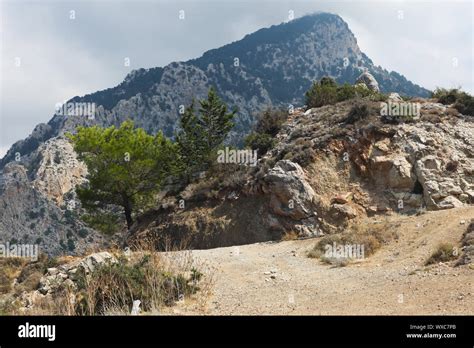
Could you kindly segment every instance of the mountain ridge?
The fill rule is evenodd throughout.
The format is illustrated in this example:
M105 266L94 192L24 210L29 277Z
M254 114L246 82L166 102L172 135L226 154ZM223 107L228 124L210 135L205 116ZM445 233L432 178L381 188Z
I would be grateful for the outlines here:
M98 105L94 121L55 115L45 124L39 124L28 137L15 143L0 161L0 169L13 159L17 152L26 157L48 139L74 130L77 126L97 124L104 126L117 125L127 118L132 118L137 125L153 133L162 129L167 136L173 136L179 116L179 106L189 104L192 98L203 98L209 86L214 85L226 103L239 109L239 115L232 141L238 143L250 129L257 113L267 106L285 106L289 104L302 105L304 93L313 81L326 75L332 76L340 83L346 82L353 83L362 70L368 69L379 83L382 92L397 92L408 95L428 96L429 91L408 81L404 76L374 66L372 61L357 47L357 40L347 24L340 16L327 13L318 13L305 16L248 34L239 40L205 52L200 57L181 62L173 62L163 67L132 70L118 86L71 98L68 102L90 102ZM239 59L239 65L234 68L235 58Z

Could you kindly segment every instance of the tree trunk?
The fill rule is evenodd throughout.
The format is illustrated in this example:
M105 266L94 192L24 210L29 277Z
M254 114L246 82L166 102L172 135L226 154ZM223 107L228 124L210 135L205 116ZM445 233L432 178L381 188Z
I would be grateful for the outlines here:
M125 217L125 219L126 217L127 227L129 231L133 223L132 214L132 210L130 200L127 198L129 197L124 196L123 199L123 204Z

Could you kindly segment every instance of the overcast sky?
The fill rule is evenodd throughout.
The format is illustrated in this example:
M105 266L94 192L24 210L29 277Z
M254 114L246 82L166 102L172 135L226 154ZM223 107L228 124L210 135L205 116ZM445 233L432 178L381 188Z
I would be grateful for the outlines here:
M252 32L287 20L291 10L296 17L319 11L338 13L348 24L358 41L360 48L378 65L405 75L408 79L431 90L438 86L463 88L473 94L474 67L473 60L473 1L281 1L238 0L188 1L171 0L125 1L98 0L70 1L44 1L0 0L1 59L0 76L0 158L12 143L27 136L38 122L47 122L53 115L55 104L77 95L82 95L117 85L131 69L165 66L173 61L181 61L200 56L205 51L239 39ZM123 66L126 58L130 58L130 67ZM180 10L184 10L185 20L179 18Z

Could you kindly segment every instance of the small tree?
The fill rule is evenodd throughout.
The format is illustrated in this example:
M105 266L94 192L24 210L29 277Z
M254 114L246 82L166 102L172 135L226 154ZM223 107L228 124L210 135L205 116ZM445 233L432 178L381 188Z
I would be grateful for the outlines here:
M180 130L176 135L176 140L179 151L183 173L188 174L200 169L200 168L205 161L205 140L203 134L203 125L195 113L195 101L193 100L191 104L185 111L179 122Z
M205 152L210 153L223 143L228 134L234 125L232 121L236 113L236 109L229 113L226 104L219 98L215 89L212 86L209 90L207 100L201 100L199 110L205 144Z
M79 198L86 209L93 210L106 208L109 204L122 206L128 228L133 224L133 214L139 209L146 206L158 191L166 178L176 173L176 146L160 132L154 136L148 134L142 129L134 127L132 121L126 121L118 128L113 126L108 128L94 127L79 127L76 135L68 134L79 157L88 167L87 183L78 187L76 190Z
M218 147L222 145L228 134L234 125L232 121L236 113L236 109L229 112L227 106L219 97L215 89L211 87L208 93L207 99L199 101L200 106L197 115L194 100L185 111L179 122L179 130L176 134L176 138L180 156L184 171L188 175L197 171L205 169L212 160L212 156Z

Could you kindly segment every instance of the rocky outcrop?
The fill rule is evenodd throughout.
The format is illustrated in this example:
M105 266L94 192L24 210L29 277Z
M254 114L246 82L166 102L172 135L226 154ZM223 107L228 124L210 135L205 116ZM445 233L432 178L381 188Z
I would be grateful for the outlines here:
M289 217L295 220L300 220L314 215L313 210L315 196L315 192L305 179L305 174L301 166L293 162L286 160L281 160L268 172L264 179L268 186L263 189L271 195L270 205L273 213L282 216Z
M12 162L5 167L0 178L0 243L4 244L8 242L12 245L22 244L37 245L39 253L45 253L50 255L73 254L83 253L87 249L100 244L106 246L106 241L99 233L88 227L79 219L76 208L68 210L67 206L61 208L48 195L36 188L34 184L30 181L28 169L16 162Z
M54 293L60 289L68 286L71 288L75 288L75 282L77 279L79 273L85 275L89 274L94 271L98 267L104 265L117 263L117 259L113 255L108 252L100 252L89 255L82 259L77 260L73 262L62 265L56 268L49 268L44 276L40 280L38 290L39 293L45 295Z
M376 80L372 74L369 73L371 72L365 71L359 76L355 82L355 84L361 84L365 85L368 89L375 92L379 92L380 91L378 82Z
M64 195L69 192L74 190L77 185L85 181L85 177L87 173L87 168L84 163L78 160L75 152L70 142L63 138L52 138L44 143L38 150L41 155L41 159L35 171L32 183L36 189L50 199L55 201L59 205L63 204L64 200Z

